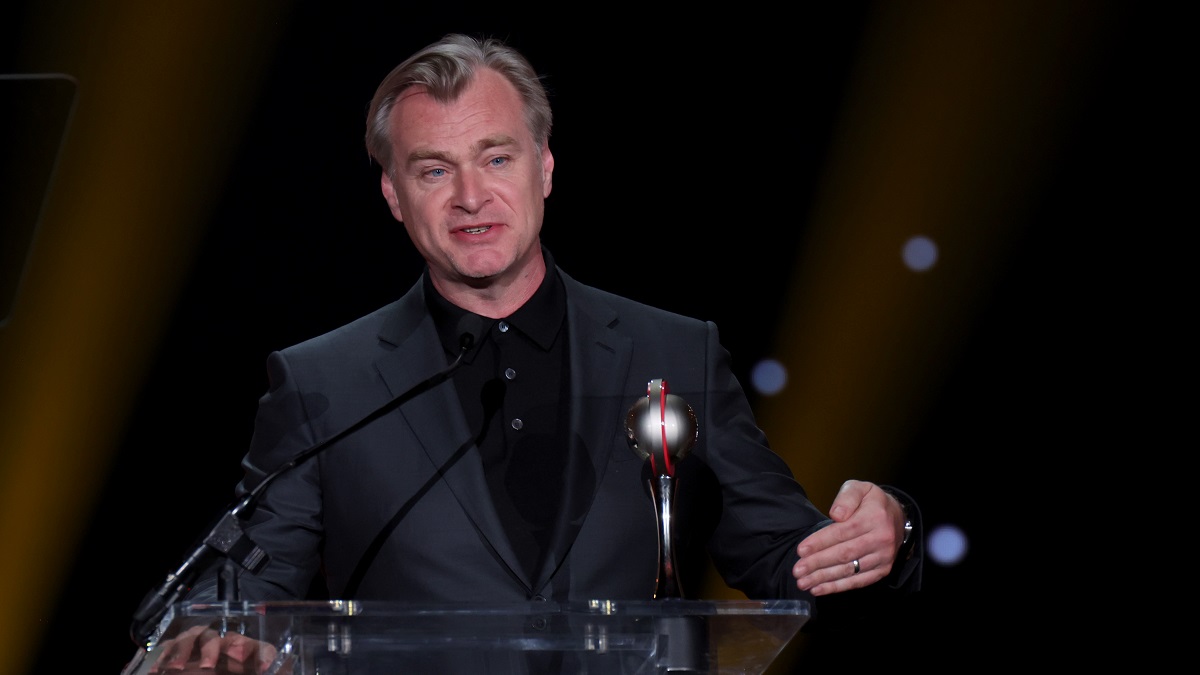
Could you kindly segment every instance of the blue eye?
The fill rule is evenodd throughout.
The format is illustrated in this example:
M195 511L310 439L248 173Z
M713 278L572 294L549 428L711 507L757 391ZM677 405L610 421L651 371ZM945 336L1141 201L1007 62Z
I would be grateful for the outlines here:
M429 171L428 174L432 177L440 177L445 173L445 169L440 168L436 168Z
M495 157L490 161L491 165L496 166L500 166L508 162L508 157Z

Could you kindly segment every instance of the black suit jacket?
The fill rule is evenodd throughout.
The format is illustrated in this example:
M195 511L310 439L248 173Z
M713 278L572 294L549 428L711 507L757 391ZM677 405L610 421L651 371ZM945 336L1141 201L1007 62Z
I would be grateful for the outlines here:
M618 599L650 599L657 575L658 535L647 465L631 450L623 428L628 409L647 392L648 381L660 377L695 410L699 426L698 443L677 469L677 530L684 588L695 589L702 566L691 561L706 548L725 582L752 598L801 597L791 574L797 542L829 521L809 500L784 461L768 447L713 324L653 308L580 283L562 273L566 291L571 384L569 469L564 479L565 497L548 564L534 577L522 570L491 501L484 473L452 381L446 381L406 401L334 443L312 460L284 473L266 489L245 531L270 557L263 571L240 579L242 598L272 600L312 597L312 580L321 579L329 597L423 602ZM263 476L301 452L351 426L448 365L419 281L400 299L345 326L268 356L270 388L262 397L240 491L251 489ZM892 586L919 584L920 555L892 574ZM192 597L212 596L213 583L200 583Z

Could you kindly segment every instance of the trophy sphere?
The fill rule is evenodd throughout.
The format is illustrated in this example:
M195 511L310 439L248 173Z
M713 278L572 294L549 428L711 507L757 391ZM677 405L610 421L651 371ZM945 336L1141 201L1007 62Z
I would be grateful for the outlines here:
M653 457L662 463L665 454L671 462L684 458L691 450L698 439L698 423L693 409L679 396L665 393L666 383L661 380L652 380L648 388L649 392L647 396L639 399L628 411L625 424L627 436L634 451L644 459Z

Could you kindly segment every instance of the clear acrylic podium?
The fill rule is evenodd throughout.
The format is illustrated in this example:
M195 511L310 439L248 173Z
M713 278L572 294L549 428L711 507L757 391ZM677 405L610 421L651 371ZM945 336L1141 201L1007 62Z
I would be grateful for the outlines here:
M764 672L811 615L809 602L790 600L698 600L664 599L644 601L531 602L508 605L437 604L425 605L346 601L314 602L178 603L170 609L146 649L139 649L121 675L148 674L160 653L182 632L204 630L235 632L275 646L255 671L288 675L365 675L409 673L533 674L548 673L604 674L726 673L751 675ZM234 672L233 667L221 665L214 673Z

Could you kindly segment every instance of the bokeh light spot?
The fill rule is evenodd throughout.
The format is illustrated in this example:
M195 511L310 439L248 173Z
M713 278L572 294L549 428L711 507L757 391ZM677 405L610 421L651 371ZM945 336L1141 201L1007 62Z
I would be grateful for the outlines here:
M951 525L940 525L931 530L926 541L926 547L927 553L932 561L943 566L953 566L958 564L965 558L967 550L967 539L964 532L958 527Z
M936 263L938 256L937 245L930 238L919 235L909 239L903 247L902 256L905 265L914 271L922 272L928 270Z
M770 396L779 393L786 386L787 378L786 369L781 362L773 359L763 359L754 366L751 373L751 382L754 389L760 394Z

